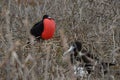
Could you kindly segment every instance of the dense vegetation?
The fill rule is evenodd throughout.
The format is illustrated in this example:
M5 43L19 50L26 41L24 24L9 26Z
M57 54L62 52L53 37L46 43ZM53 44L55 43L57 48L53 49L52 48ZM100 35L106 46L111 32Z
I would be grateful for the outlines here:
M117 64L115 67L109 68L108 66L109 72L109 74L100 76L94 73L88 78L91 80L110 80L110 78L114 80L119 80L120 76L120 58L119 60L120 54L120 1L118 0L0 0L0 80L76 80L76 76L74 76L73 70L69 64L69 60L68 57L63 57L62 54L67 50L69 43L75 40L79 40L83 43L83 47L90 51L96 55L102 60L105 61L110 62L115 60ZM35 44L34 46L28 45L26 43L28 40L30 34L29 31L32 26L41 19L44 14L47 14L54 18L56 22L57 28L55 34L55 35L52 39ZM82 79L86 80L87 78Z

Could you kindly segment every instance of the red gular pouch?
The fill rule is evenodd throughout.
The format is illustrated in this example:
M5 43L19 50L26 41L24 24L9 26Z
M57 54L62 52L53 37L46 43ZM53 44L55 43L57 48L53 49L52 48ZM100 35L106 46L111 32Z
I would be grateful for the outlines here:
M55 32L56 24L54 20L55 19L50 18L46 18L45 20L44 18L43 25L44 25L44 29L41 36L42 39L47 40L52 38Z

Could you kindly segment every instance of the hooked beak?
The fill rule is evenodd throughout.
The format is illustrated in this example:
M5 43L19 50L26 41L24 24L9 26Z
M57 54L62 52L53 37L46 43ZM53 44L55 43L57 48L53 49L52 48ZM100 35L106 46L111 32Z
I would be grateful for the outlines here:
M72 46L65 52L64 52L63 56L64 56L70 52L73 51L74 47Z

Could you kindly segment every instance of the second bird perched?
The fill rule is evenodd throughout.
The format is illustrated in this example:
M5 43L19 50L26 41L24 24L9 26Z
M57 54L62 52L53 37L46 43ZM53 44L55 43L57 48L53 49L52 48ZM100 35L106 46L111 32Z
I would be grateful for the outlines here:
M93 67L97 65L99 66L99 69L103 69L105 70L103 70L105 74L107 71L106 67L107 69L108 65L110 66L114 66L115 64L116 63L112 63L102 62L104 61L100 62L99 59L96 57L98 56L96 56L91 53L86 51L87 50L82 49L82 43L78 41L74 41L76 42L72 42L69 49L62 55L64 56L68 54L70 54L70 60L72 65L75 65L77 61L78 63L79 61L80 65L84 65L83 66L87 71L89 75L93 70Z

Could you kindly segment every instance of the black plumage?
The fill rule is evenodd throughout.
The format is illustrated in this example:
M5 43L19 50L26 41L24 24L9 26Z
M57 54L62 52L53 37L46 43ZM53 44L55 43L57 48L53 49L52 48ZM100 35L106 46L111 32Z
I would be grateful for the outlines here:
M38 40L42 38L40 37L44 29L43 19L44 21L44 19L50 17L48 15L44 15L41 21L38 22L34 25L33 26L30 31L31 35L32 35Z
M74 41L76 42L71 43L70 49L63 54L64 55L68 54L69 52L70 54L70 60L72 65L76 64L76 60L78 62L80 62L80 64L84 64L83 65L89 74L93 71L93 65L94 67L96 62L97 62L97 66L101 67L99 69L105 68L104 69L104 73L108 72L107 71L107 69L105 69L109 66L107 65L112 66L114 66L116 64L114 63L100 62L97 56L91 53L89 52L91 51L87 51L82 48L82 43L78 41Z

